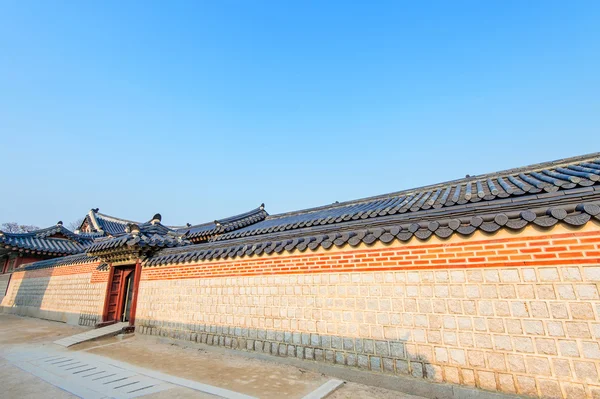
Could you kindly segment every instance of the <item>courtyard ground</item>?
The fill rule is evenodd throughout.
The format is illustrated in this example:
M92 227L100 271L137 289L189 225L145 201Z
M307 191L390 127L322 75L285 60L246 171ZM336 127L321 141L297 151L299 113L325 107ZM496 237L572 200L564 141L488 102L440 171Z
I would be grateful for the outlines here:
M160 373L259 398L303 398L334 377L320 371L318 367L303 367L307 362L300 361L295 364L286 364L285 359L269 359L269 355L257 355L198 344L167 340L133 334L106 338L73 346L68 349L58 347L53 341L82 332L84 328L44 320L0 314L0 379L2 386L0 397L13 398L75 398L76 396L49 383L18 367L19 363L10 360L23 353L33 356L45 357L58 356L81 356L126 364L135 367L153 370ZM397 391L353 382L346 379L346 383L327 397L334 399L372 398L377 399L423 399ZM150 399L183 398L212 398L216 397L181 385L170 385L169 389L143 396Z

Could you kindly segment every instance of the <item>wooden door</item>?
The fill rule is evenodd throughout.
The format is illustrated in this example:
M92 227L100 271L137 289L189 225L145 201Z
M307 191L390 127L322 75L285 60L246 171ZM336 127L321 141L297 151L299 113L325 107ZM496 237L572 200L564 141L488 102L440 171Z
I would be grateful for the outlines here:
M106 317L105 321L118 321L119 313L119 309L121 301L122 291L122 286L124 274L125 270L121 268L115 268L113 272L112 280L108 288L109 292L107 298L107 308Z
M103 314L103 323L111 322L126 321L133 323L135 319L135 315L137 286L138 285L141 271L141 266L139 263L134 266L121 266L111 267L109 278L109 283L107 286L106 296Z

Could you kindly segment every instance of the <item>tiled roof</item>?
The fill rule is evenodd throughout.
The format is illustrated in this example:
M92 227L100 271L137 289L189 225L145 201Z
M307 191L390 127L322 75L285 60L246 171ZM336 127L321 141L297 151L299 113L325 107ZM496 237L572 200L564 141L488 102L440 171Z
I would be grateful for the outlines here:
M60 222L55 226L26 233L14 233L0 232L0 246L6 250L15 249L46 255L52 255L59 256L80 253L84 251L85 247L91 243L91 239L77 235L68 230ZM56 235L60 237L51 237Z
M85 240L89 240L90 242L94 240L99 238L104 237L104 234L99 232L86 233L82 232L77 232L76 235L82 239Z
M128 224L137 224L138 222L115 217L100 213L98 208L89 211L89 212L84 221L85 224L86 220L88 224L93 227L95 233L102 232L109 235L116 235L124 233L125 229Z
M55 235L62 235L68 238L79 242L85 245L92 241L92 238L74 233L63 226L62 222L59 222L54 226L25 233L18 233L14 235L28 236L26 235L34 236L37 238L44 238L49 237Z
M430 213L445 214L464 211L473 208L490 206L504 202L516 202L540 198L559 197L568 193L574 193L579 188L581 193L592 192L598 187L600 178L600 153L586 156L562 160L489 174L470 177L445 183L365 199L334 204L322 207L278 215L273 215L258 223L218 236L215 240L226 240L298 229L363 220L370 220L393 215L422 215L426 210Z
M600 222L600 153L488 174L386 195L267 217L262 221L235 231L219 235L210 242L177 249L162 250L146 261L146 265L152 265L270 253L296 249L301 251L323 247L369 244L379 241L389 243L395 240L406 241L414 237L424 240L433 236L446 238L454 234L466 236L478 230L491 233L501 229L519 230L531 224L545 229L559 222L576 228L593 219Z
M79 254L73 255L57 258L45 260L29 264L23 267L25 271L41 269L64 266L83 264L96 262L99 260L95 257L89 256L83 252Z
M137 246L141 248L146 247L162 248L179 246L191 244L190 242L185 240L183 236L152 234L154 235L144 234L145 233L135 234L129 233L120 236L103 240L99 240L86 249L87 253L92 255L99 252L116 249L126 246L131 247Z
M265 219L269 215L264 209L264 203L259 207L247 212L237 215L222 219L216 220L212 222L178 229L177 231L183 233L187 233L188 239L195 241L204 241L216 235L236 230L248 226L252 225Z
M202 241L221 233L228 232L250 225L265 219L268 215L264 208L264 203L257 208L247 212L211 222L195 225L190 225L183 227L164 227L182 234L187 234L188 238ZM77 234L87 238L96 238L106 235L117 236L125 233L127 226L133 224L141 226L144 224L137 222L100 213L98 209L92 209L88 214L82 223L82 226L86 221L92 226L95 231L91 233L79 233Z
M272 216L266 213L263 206L240 215L206 224L175 229L160 225L160 215L156 215L153 221L139 225L128 224L124 219L111 218L114 223L124 225L123 231L110 238L97 240L86 249L89 256L138 248L146 256L145 265L152 266L203 260L276 253L285 251L350 246L380 242L407 241L415 237L422 240L435 236L443 239L455 234L467 236L477 231L492 233L500 229L519 230L529 225L547 228L559 223L575 227L581 226L592 220L600 221L600 153L461 179L445 183L374 197ZM189 245L193 238L203 243Z
M395 223L369 227L362 227L356 224L347 229L341 230L319 232L308 229L297 231L297 236L266 238L260 240L240 239L228 241L219 241L193 245L188 247L161 251L145 261L144 266L155 266L236 257L277 253L286 251L324 248L339 247L347 245L356 246L364 243L369 245L377 242L390 243L395 240L407 241L415 237L425 240L433 236L440 238L447 238L455 234L467 236L478 230L488 233L492 233L504 228L511 230L519 230L531 224L543 228L548 228L560 223L575 227L582 226L592 219L600 223L600 201L593 203L541 208L531 210L507 212L458 218L447 219L418 223Z
M130 223L125 228L124 233L120 234L115 237L111 237L97 240L86 249L87 254L94 255L111 251L118 250L124 247L141 250L167 248L192 244L186 239L185 234L179 233L165 226L160 223L161 217L158 213L151 221L139 225Z

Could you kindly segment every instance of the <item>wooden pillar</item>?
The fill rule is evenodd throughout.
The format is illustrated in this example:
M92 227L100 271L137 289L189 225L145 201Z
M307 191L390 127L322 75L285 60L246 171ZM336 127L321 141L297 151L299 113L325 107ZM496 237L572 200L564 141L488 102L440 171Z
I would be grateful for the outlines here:
M109 299L112 283L114 274L114 267L111 265L109 265L109 274L107 287L106 289L104 305L102 317L102 322L106 322L107 320L108 313Z
M17 270L21 264L22 262L22 254L20 254L15 258L12 270L13 272Z

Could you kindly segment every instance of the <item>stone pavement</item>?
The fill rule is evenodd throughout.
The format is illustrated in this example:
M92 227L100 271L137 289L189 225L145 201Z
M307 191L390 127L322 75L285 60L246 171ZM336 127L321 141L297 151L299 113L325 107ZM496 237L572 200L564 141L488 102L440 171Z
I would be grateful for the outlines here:
M181 386L227 399L256 399L254 397L172 376L84 352L68 352L42 348L33 349L13 352L4 357L13 365L36 376L53 385L82 398L99 399L109 398L122 399L130 399L170 389L177 385Z
M73 354L61 352L37 350L26 352L15 352L6 357L11 364L38 377L51 384L75 395L84 398L96 399L109 398L128 399L169 389L172 385L99 361L77 353Z
M111 336L66 347L53 344L87 329L39 319L0 314L0 397L27 399L50 398L54 399L93 398L125 398L142 397L150 399L203 399L221 397L232 399L260 398L265 399L293 398L330 399L424 399L396 391L352 382L330 381L334 378L326 372L310 370L309 362L303 362L299 365L286 365L271 357L263 359L248 357L249 353L222 350L204 345L182 346L132 334L121 337Z

